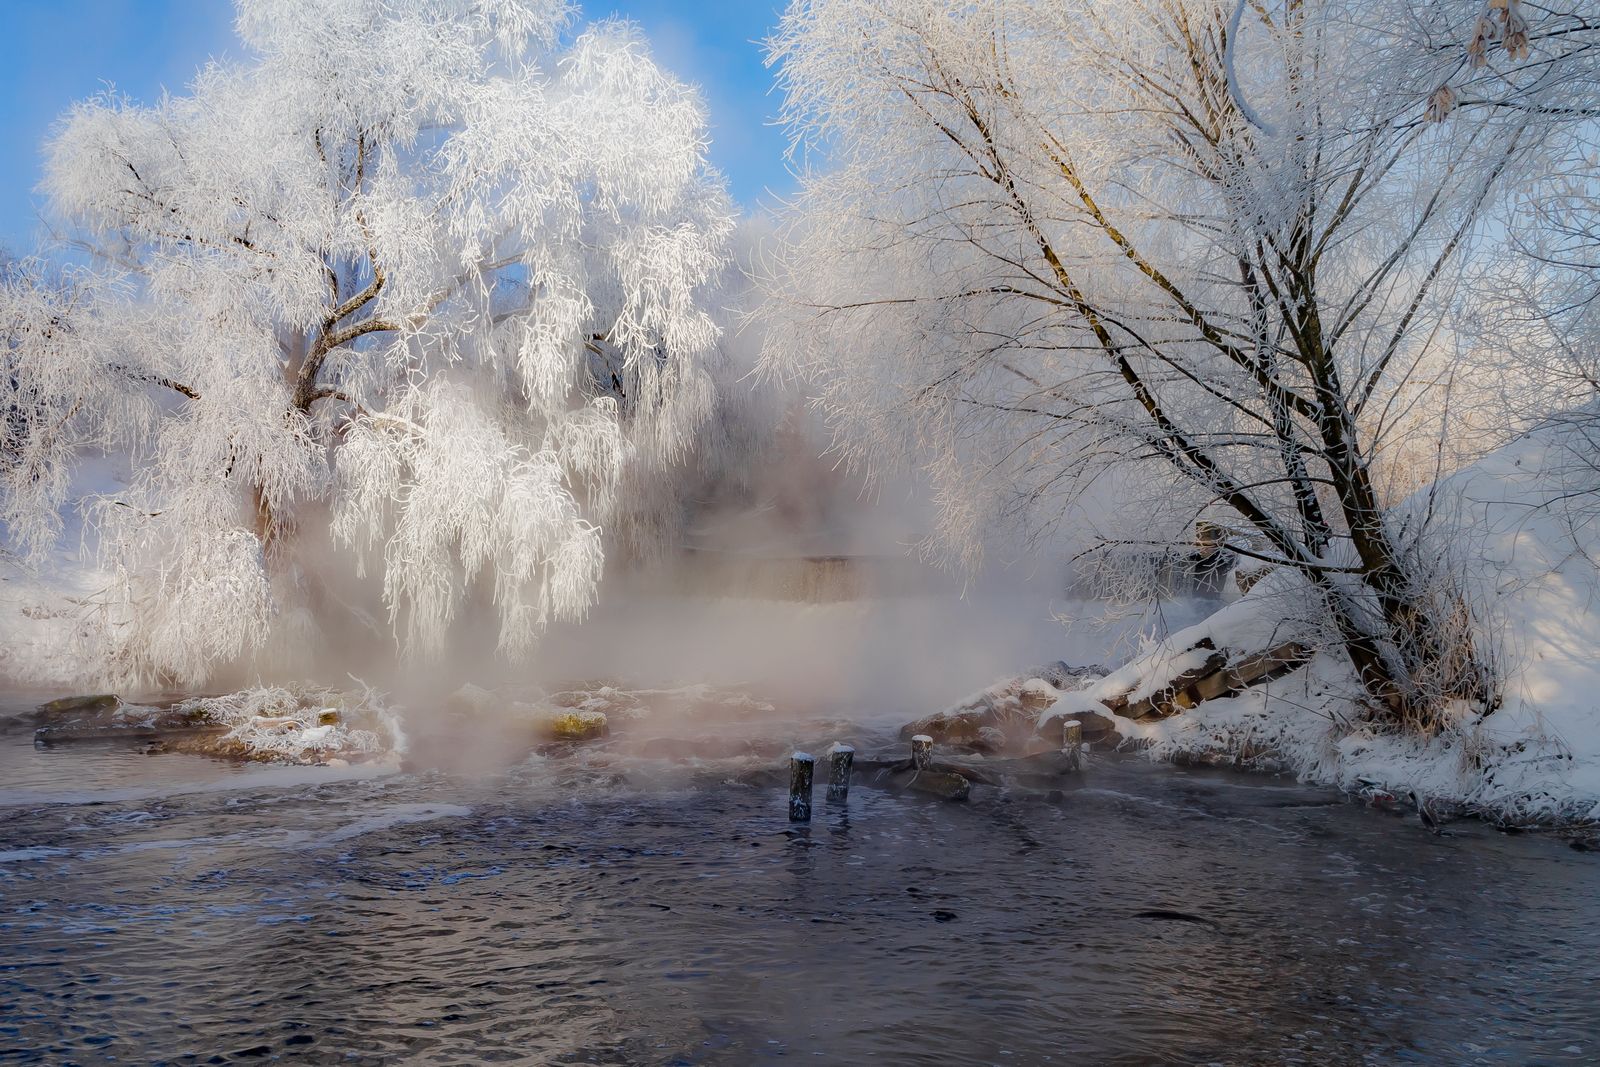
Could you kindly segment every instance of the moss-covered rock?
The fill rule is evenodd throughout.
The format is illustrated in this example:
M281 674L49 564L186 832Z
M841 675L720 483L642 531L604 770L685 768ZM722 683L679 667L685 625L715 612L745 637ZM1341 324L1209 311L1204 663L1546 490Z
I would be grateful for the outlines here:
M560 712L542 717L537 726L538 731L551 741L576 742L602 739L607 736L609 728L608 719L604 712L586 710L564 709Z

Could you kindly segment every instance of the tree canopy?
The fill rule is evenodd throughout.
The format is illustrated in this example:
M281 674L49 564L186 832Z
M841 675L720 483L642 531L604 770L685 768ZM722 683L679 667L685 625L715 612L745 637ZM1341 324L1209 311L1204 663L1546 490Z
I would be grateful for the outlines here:
M104 632L126 671L195 682L217 663L259 647L314 595L295 559L304 524L324 523L376 573L398 633L412 649L437 648L476 579L491 583L502 649L525 649L551 620L585 613L602 569L604 525L629 520L617 497L632 471L681 459L714 401L707 365L720 333L706 297L725 267L733 210L706 157L705 111L695 92L656 65L635 28L615 21L575 30L572 10L554 0L239 0L237 27L250 59L202 69L188 92L145 107L109 94L75 106L49 145L45 190L73 243L88 254L63 276L13 271L4 288L6 405L28 417L8 421L0 516L19 542L39 552L56 537L75 462L94 448L131 455L130 484L96 499L91 509L112 586L96 599Z

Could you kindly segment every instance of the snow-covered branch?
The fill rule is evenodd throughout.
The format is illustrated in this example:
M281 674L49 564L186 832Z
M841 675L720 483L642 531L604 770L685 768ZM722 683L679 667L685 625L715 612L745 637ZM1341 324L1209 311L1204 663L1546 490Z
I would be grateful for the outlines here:
M721 333L707 298L726 268L733 209L705 156L705 111L695 92L656 65L634 27L613 21L574 32L567 4L546 0L239 0L237 25L250 60L209 65L185 94L147 106L105 95L75 106L48 147L45 190L70 237L107 253L64 288L15 278L6 286L8 462L0 477L0 520L32 546L49 542L79 456L112 445L133 457L132 483L94 513L112 589L105 598L106 635L129 671L196 682L219 662L248 654L308 603L299 546L308 516L332 512L335 537L369 551L399 633L414 648L439 648L479 575L489 581L505 649L524 650L551 619L581 614L592 601L606 547L600 531L629 521L618 494L639 469L667 467L690 446L711 404L706 368ZM615 353L605 382L593 380L593 337Z

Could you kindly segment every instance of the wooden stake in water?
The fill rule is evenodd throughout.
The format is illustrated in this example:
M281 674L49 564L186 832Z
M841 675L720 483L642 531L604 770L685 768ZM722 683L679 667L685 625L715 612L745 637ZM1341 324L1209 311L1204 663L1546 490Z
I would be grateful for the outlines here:
M1080 721L1075 719L1065 720L1062 725L1063 737L1063 750L1070 758L1070 764L1073 769L1077 769L1081 765L1082 757L1082 725Z
M802 752L794 752L791 758L791 770L789 808L790 821L809 822L811 818L814 759L810 754Z
M933 740L931 736L923 734L913 736L911 742L913 767L918 770L925 770L931 765Z
M831 802L846 802L848 794L853 764L854 749L850 746L836 743L829 750L829 778L826 798Z

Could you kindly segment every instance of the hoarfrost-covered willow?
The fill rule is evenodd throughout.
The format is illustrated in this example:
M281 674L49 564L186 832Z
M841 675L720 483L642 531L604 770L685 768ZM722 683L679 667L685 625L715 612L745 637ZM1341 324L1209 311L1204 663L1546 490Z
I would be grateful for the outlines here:
M1139 498L1104 534L1123 545L1176 537L1203 515L1249 532L1239 549L1298 573L1358 672L1375 719L1423 725L1451 698L1492 706L1492 683L1469 606L1452 591L1438 552L1384 491L1392 456L1423 446L1436 473L1439 435L1451 432L1462 306L1473 301L1461 268L1492 237L1490 220L1588 106L1584 80L1549 76L1565 63L1592 64L1594 56L1565 43L1585 18L1580 0L1523 11L1515 0L1229 2L1199 0L794 0L771 47L797 149L820 159L791 216L793 244L776 290L788 302L768 348L773 364L809 379L844 452L869 471L916 465L937 490L945 540L973 557L993 516L1009 512L1037 531L1067 516L1090 523L1110 496ZM1469 64L1462 31L1481 10L1518 8L1488 67ZM1499 106L1498 91L1518 83L1515 106Z
M109 94L74 107L49 145L45 191L92 265L54 277L14 270L4 289L7 422L0 513L14 541L39 554L56 538L76 458L95 448L132 455L131 484L90 507L112 586L100 597L100 617L124 671L190 682L314 615L317 590L297 561L297 547L320 523L380 581L397 632L412 650L437 651L473 588L492 587L503 651L525 650L551 620L582 616L596 594L607 522L639 511L618 507L623 485L680 461L715 399L707 364L719 337L706 297L724 267L733 211L706 158L705 115L696 94L656 66L633 27L612 21L573 33L574 12L558 0L239 0L236 25L251 60L206 66L188 92L145 108Z

